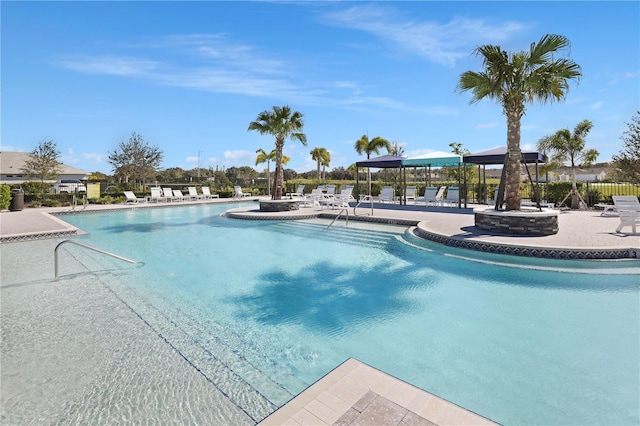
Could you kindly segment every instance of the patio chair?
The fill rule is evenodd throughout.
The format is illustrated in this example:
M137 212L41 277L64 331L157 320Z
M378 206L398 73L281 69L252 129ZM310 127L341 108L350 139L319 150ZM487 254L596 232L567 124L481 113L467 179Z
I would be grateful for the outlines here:
M307 206L311 205L311 206L315 208L313 209L318 208L322 209L321 200L324 195L322 191L322 188L319 187L312 190L311 193L305 196L305 201L304 205Z
M156 203L160 201L165 202L167 201L167 199L163 194L162 189L158 187L152 187L151 189L150 187L151 195L148 200L150 202L156 202Z
M132 203L147 202L146 198L142 198L136 197L135 193L131 191L124 191L124 194L126 198L125 203Z
M176 201L180 201L180 198L175 196L174 197L173 190L170 188L162 188L162 194L166 201L172 201L170 202Z
M326 184L325 193L328 195L334 195L335 193L336 185L334 184L328 184L327 186Z
M304 198L304 191L305 185L303 184L299 184L295 192L285 194L285 197L290 199L297 198Z
M429 200L429 202L432 202L434 206L438 206L443 204L444 193L447 188L446 186L441 186L437 191L433 198L434 199Z
M412 200L415 206L416 202L416 186L407 186L406 189L405 198L407 202L410 200Z
M381 203L391 203L395 202L394 198L394 188L391 186L384 186L380 194L377 198L377 201Z
M210 188L208 187L203 187L205 186L201 187L202 194L204 199L206 199L219 198L219 194L211 194L210 192Z
M446 197L442 200L442 205L446 204L450 207L453 207L458 205L460 199L459 196L459 188L457 187L449 187L447 191Z
M182 192L181 190L173 190L173 197L178 201L186 201L190 199L190 196L185 196Z
M240 186L234 186L234 198L239 198L250 197L253 195L250 193L245 193Z
M620 223L614 232L620 233L623 227L630 226L634 235L637 233L636 230L637 225L640 225L640 202L636 196L612 196L613 201L620 218Z
M201 195L197 193L197 191L196 187L188 187L189 199L192 200L202 200L204 197L204 195Z
M428 206L430 202L431 203L435 202L435 196L437 192L437 187L427 187L426 186L424 195L415 199L415 203L421 202L425 202L425 206Z
M353 185L347 185L339 194L335 194L332 199L328 201L328 205L332 207L347 208L349 207L349 202L352 200L356 200L352 197Z

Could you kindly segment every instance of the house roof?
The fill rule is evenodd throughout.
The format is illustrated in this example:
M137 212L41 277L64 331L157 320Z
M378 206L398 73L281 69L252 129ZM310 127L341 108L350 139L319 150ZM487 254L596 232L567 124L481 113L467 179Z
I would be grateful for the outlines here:
M26 161L29 159L29 153L23 152L0 152L0 174L5 175L21 175L25 173L22 170ZM90 173L83 170L63 164L62 163L60 168L61 172L60 175L86 175Z

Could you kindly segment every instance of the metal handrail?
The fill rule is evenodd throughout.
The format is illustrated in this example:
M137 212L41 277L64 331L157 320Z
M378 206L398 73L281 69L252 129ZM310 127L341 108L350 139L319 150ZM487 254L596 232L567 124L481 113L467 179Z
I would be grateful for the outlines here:
M346 220L346 225L344 226L348 227L348 219L349 215L348 208L342 208L334 218L331 223L327 226L327 228L328 230L341 215L344 211L345 214Z
M360 206L361 203L368 201L370 201L371 209L371 216L373 216L373 202L374 200L372 195L365 195L362 199L358 201L358 202L353 208L353 212L354 216L357 216L356 212L356 208Z
M96 252L133 264L137 264L138 262L127 258L110 253L106 251L95 248L78 242L73 240L65 240L56 245L54 252L54 268L55 280L57 280L59 276L58 259L58 249L62 244L69 243L77 245Z

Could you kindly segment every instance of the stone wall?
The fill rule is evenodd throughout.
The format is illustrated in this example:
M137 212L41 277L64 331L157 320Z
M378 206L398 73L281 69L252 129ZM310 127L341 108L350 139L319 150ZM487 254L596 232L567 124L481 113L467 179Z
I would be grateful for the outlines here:
M541 214L537 212L502 212L504 213L490 211L488 212L474 211L476 228L504 234L527 235L541 236L557 234L559 229L557 214Z

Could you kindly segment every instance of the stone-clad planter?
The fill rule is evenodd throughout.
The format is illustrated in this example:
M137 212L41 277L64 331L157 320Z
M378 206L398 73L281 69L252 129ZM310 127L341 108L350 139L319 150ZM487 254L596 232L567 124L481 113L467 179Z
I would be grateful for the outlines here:
M286 211L299 210L299 204L297 200L269 200L267 201L260 201L260 211L265 212L281 212Z
M506 211L482 208L474 210L475 224L477 228L493 232L505 234L541 236L557 234L559 229L558 224L558 212L550 209L534 210Z

